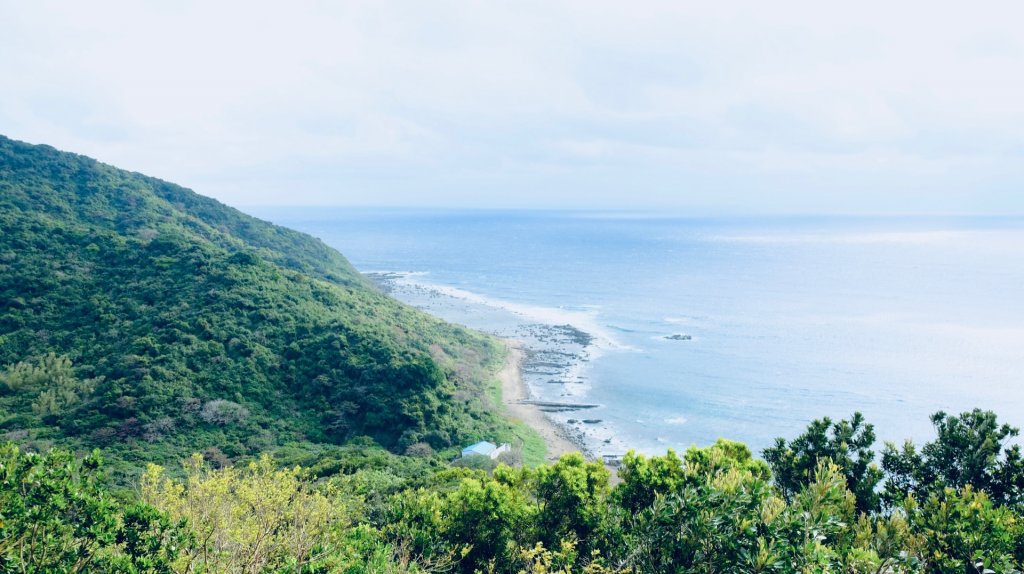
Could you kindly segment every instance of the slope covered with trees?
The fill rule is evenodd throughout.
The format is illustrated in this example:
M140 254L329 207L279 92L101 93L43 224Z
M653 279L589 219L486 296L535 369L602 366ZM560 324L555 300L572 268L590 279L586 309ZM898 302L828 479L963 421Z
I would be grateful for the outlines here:
M310 236L263 222L179 186L114 168L85 157L0 137L0 433L29 446L103 447L112 461L174 461L200 450L215 464L289 445L311 452L323 445L378 444L399 453L415 444L420 455L482 437L511 439L511 427L488 411L483 385L492 364L502 353L492 339L442 322L392 300L368 284L341 255Z

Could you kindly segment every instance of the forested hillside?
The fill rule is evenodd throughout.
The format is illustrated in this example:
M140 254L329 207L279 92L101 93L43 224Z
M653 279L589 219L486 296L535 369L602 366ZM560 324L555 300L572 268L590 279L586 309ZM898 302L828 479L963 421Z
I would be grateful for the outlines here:
M310 236L263 222L182 187L114 168L85 157L0 137L0 430L13 441L41 448L52 445L105 448L108 460L132 462L176 461L198 451L217 464L288 445L290 453L355 442L363 446L378 444L400 454L413 444L420 455L478 438L510 438L511 427L488 411L482 384L501 351L490 338L442 322L388 298L364 281L343 256Z

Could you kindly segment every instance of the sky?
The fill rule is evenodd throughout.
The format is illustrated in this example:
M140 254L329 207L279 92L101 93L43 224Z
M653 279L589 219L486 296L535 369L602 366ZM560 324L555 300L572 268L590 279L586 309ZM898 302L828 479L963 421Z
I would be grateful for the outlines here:
M788 2L506 1L66 2L0 0L0 135L93 156L104 162L172 181L236 206L310 205L497 208L650 209L699 214L855 213L1024 214L1024 2Z

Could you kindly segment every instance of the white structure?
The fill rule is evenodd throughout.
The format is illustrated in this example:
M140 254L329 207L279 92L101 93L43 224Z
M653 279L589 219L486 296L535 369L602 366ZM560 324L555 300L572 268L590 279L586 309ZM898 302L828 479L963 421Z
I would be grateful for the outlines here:
M615 467L621 466L623 457L623 455L615 454L603 454L602 457L602 461L604 465Z
M508 452L512 449L509 443L504 443L499 446L487 441L481 441L462 449L462 457L465 458L471 456L486 456L492 459L496 459L501 453Z

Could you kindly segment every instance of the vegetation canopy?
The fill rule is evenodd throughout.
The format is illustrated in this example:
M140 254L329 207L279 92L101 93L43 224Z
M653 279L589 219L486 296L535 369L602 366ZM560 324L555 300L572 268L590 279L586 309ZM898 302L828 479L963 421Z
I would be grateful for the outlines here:
M1024 565L1024 511L1019 503L999 496L994 486L969 480L956 488L938 480L897 493L887 485L900 483L901 469L887 469L882 495L893 502L872 510L860 510L841 452L819 456L804 481L790 485L790 474L777 475L740 443L720 440L712 446L658 456L626 455L615 487L606 468L575 453L534 469L498 465L492 472L455 466L407 476L393 470L361 470L318 478L306 468L279 465L266 456L242 465L217 469L198 454L184 462L180 478L153 464L139 481L137 493L118 499L103 484L102 464L96 453L80 460L59 449L43 455L26 453L10 445L0 448L0 572L66 571L211 573L216 572L401 572L603 573L620 572L712 574L725 572L891 574L1018 573ZM977 476L1010 475L1018 485L1024 478L1010 456L990 458ZM973 453L971 443L947 443L950 465ZM941 475L958 470L935 459L931 467ZM834 427L814 421L804 438ZM1000 426L984 427L1002 449ZM995 419L992 413L974 411L960 417Z
M146 462L174 463L198 450L217 465L279 449L299 450L345 465L336 445L347 445L347 452L379 445L399 454L411 447L430 461L450 458L466 441L488 439L515 442L524 433L497 416L487 394L490 372L502 358L502 348L493 339L437 320L385 296L364 280L340 254L312 237L253 218L176 185L107 166L85 157L0 138L0 434L40 450L55 445L102 449L124 481L140 472Z
M874 428L857 412L848 420L819 419L793 440L779 439L759 459L742 443L721 439L711 446L656 456L627 453L614 478L604 466L573 453L547 466L518 465L531 448L492 463L447 464L462 445L484 439L512 442L533 437L499 415L491 374L504 357L496 340L431 318L388 298L365 282L341 255L310 237L257 220L183 188L77 156L0 137L0 513L0 573L421 573L733 573L958 574L1019 573L1024 565L1024 457L1012 441L1020 432L985 410L932 416L937 438L921 446L884 444L878 464Z

